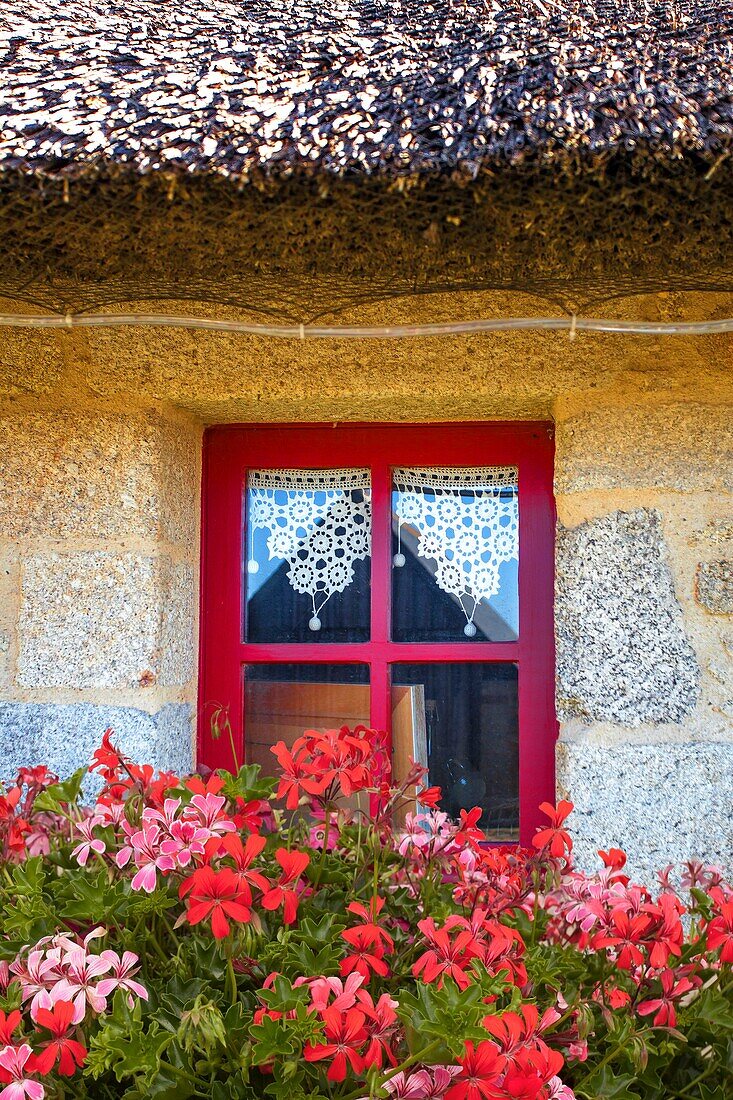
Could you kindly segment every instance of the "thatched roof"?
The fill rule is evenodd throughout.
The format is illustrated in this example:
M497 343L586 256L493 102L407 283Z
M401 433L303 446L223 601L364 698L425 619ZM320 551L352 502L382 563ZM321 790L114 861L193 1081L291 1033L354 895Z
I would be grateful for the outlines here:
M458 170L469 175L517 162L577 164L640 151L664 162L690 153L714 163L733 140L733 3L729 0L684 0L660 3L631 0L245 0L212 4L202 0L124 0L5 0L0 8L0 168L40 174L75 174L99 163L128 166L138 172L177 168L232 177L301 170L341 174L415 175Z
M638 0L225 0L4 0L0 5L0 295L37 308L70 310L152 299L198 300L273 318L309 320L376 299L416 297L503 289L542 296L545 312L660 290L733 291L733 91L733 0L666 3Z

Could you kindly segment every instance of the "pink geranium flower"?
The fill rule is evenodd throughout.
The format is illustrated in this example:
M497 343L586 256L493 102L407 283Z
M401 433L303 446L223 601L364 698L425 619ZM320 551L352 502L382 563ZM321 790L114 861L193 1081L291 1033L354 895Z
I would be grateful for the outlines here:
M172 855L161 850L162 836L161 831L157 825L148 823L140 830L132 832L124 846L117 852L116 861L119 868L124 867L134 855L135 864L138 869L132 880L132 889L152 893L156 887L158 869L164 873L174 870L176 865Z
M121 801L103 802L101 801L96 804L94 813L105 826L111 825L116 826L120 824L125 818L125 803Z
M98 825L103 824L103 819L97 816L93 816L75 824L76 831L80 833L83 839L72 851L72 857L76 858L80 866L85 866L92 852L102 855L106 850L106 844L99 838L94 837L93 832Z
M188 867L193 861L194 857L203 855L205 851L205 844L214 834L209 830L190 820L178 820L171 823L167 838L161 842L161 852L172 857L179 868Z
M392 1077L384 1086L395 1100L442 1100L453 1079L461 1073L461 1066L445 1065L437 1065L412 1071L408 1074L401 1072Z
M128 991L128 1003L131 1008L134 1002L132 993L144 1000L148 1001L148 994L146 988L132 978L140 968L136 965L139 961L139 956L129 951L124 952L121 959L117 953L111 950L104 950L101 956L110 963L111 975L100 982L97 987L97 991L100 996L107 998L117 989Z
M181 798L165 798L163 805L163 811L159 810L153 807L146 807L143 811L142 817L144 822L151 822L159 824L165 832L169 832L172 825L177 819L178 811L181 805Z
M96 980L112 968L112 961L104 956L112 953L105 952L97 956L88 954L80 947L67 953L63 961L64 975L54 987L55 999L73 1001L77 1015L83 1014L87 1001L95 1013L102 1013L106 1007L106 997L100 993Z
M224 797L211 793L194 795L186 811L185 817L189 820L193 820L214 834L221 834L236 831L236 824L224 815L222 811L226 801Z
M547 1100L575 1100L575 1095L572 1089L568 1086L564 1084L558 1076L554 1076L548 1083L548 1087Z
M37 949L31 950L25 960L18 958L8 968L21 986L23 1002L31 1000L31 1014L37 1007L49 1007L48 988L60 978L59 966L61 952L57 949L47 952Z
M356 1003L357 992L364 982L364 977L358 973L351 973L344 983L339 977L320 977L310 982L311 1001L311 1007L321 1014L328 1007L336 1008L340 1013L350 1008ZM334 998L329 1004L330 996Z
M23 1100L26 1096L31 1100L43 1100L45 1090L41 1083L25 1076L25 1068L32 1055L32 1049L28 1044L23 1044L18 1047L7 1046L0 1050L0 1066L11 1077L11 1081L0 1093L0 1100Z

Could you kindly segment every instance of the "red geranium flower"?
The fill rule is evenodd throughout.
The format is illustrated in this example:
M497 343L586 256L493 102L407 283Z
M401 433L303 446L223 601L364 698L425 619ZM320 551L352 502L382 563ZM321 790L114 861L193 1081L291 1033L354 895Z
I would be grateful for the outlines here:
M571 852L573 847L572 840L568 832L560 828L575 807L571 802L561 800L556 808L547 802L543 802L539 808L550 820L550 826L540 830L532 839L533 846L539 849L549 848L550 855L554 858L560 858Z
M416 795L416 799L420 804L432 809L436 809L441 801L442 795L442 789L438 786L431 786L431 787L419 789Z
M280 741L269 750L276 756L281 773L277 794L278 799L286 798L286 807L291 810L296 809L303 793L311 796L322 794L329 782L329 778L317 773L313 766L312 758L306 749L297 749L298 741L293 747L293 751L289 750L284 742Z
M540 1100L544 1086L557 1076L564 1063L563 1055L542 1043L538 1046L517 1051L508 1064L502 1084L502 1090L498 1095L518 1100Z
M451 976L462 990L470 986L470 980L465 972L474 958L482 958L486 950L477 937L465 918L455 916L448 919L441 929L436 927L431 917L418 921L418 927L431 946L414 964L412 970L414 977L421 975L424 982L430 984L437 978L439 987L441 987L445 976ZM462 929L452 941L449 933L455 926Z
M542 1031L560 1018L559 1013L553 1009L548 1009L540 1019L537 1007L531 1004L523 1004L518 1013L508 1011L498 1015L490 1015L483 1018L483 1026L492 1035L502 1053L509 1054L532 1042L539 1041L539 1036Z
M674 1002L683 996L694 988L693 983L687 978L683 976L676 984L674 971L665 969L660 976L660 981L662 988L662 995L657 998L648 999L638 1004L637 1013L642 1016L647 1016L655 1013L653 1023L654 1027L676 1027L676 1012Z
M237 876L246 894L251 898L250 887L254 886L264 893L269 889L270 884L263 874L251 867L253 861L260 855L266 844L265 838L257 834L253 834L248 837L244 845L239 835L235 833L228 833L221 839L221 849L234 860Z
M208 775L205 781L201 776L195 775L188 778L185 783L185 787L195 795L203 795L204 797L210 794L217 795L224 785L224 780L214 772Z
M614 871L620 871L626 865L627 859L626 853L622 850L617 848L611 847L608 851L600 850L598 853L606 867Z
M616 959L618 966L623 969L629 970L645 961L641 945L650 926L649 916L642 914L632 916L620 909L616 909L612 912L610 926L593 937L592 944L593 948L606 947L618 947Z
M250 896L249 891L245 892L237 875L229 867L214 871L211 867L205 866L198 869L180 885L179 896L190 894L188 901L187 921L194 926L210 916L212 931L215 938L222 939L229 935L230 927L227 917L239 923L247 923L251 918L251 910L243 900Z
M122 766L123 757L112 743L113 729L108 728L103 734L101 746L93 753L89 771L99 771L104 780L109 783L117 780L119 771Z
M365 1067L377 1066L381 1068L384 1055L393 1067L398 1063L393 1048L397 1026L397 1018L396 1009L399 1003L386 993L382 994L375 1005L369 992L364 989L358 989L357 996L359 1007L366 1015L369 1041L364 1057Z
M479 807L474 807L470 811L460 810L460 821L458 830L455 835L454 840L455 844L462 846L469 845L473 847L486 839L484 834L481 830L477 828L477 822L481 818L483 810Z
M324 1035L327 1041L321 1044L308 1044L303 1051L306 1061L311 1062L329 1058L333 1059L327 1073L328 1080L339 1082L344 1080L349 1064L354 1074L358 1075L363 1072L365 1064L360 1050L367 1038L364 1014L354 1007L343 1013L332 1007L324 1009L322 1016L325 1026Z
M261 900L263 907L269 910L273 910L284 904L283 922L290 925L296 918L298 903L297 881L310 863L310 857L307 853L280 848L275 853L275 858L283 870L282 874L277 884L266 891Z
M87 1050L81 1043L69 1037L68 1032L72 1025L74 1013L74 1004L70 1001L58 1000L51 1009L39 1008L36 1012L36 1023L50 1032L53 1038L43 1045L42 1050L34 1056L33 1069L44 1075L49 1073L58 1061L58 1073L64 1076L72 1076L79 1067L83 1066L87 1056Z
M373 972L384 978L389 974L389 966L384 960L384 950L381 946L368 931L368 925L344 930L342 936L353 950L340 962L340 972L343 977L353 972L361 974L367 983L370 979Z
M723 963L733 963L733 899L729 901L723 900L723 896L719 891L715 891L715 901L719 896L718 912L709 923L707 930L707 947L710 952L722 947L720 959Z
M21 1013L17 1010L11 1011L8 1015L0 1009L0 1047L6 1046L12 1044L12 1036L17 1029L21 1021Z
M236 811L233 815L233 819L238 829L246 829L252 833L259 833L266 820L272 816L269 802L258 799L247 801L240 797L236 798Z
M493 1100L497 1095L496 1089L497 1081L504 1068L506 1059L500 1053L493 1042L486 1040L475 1046L473 1042L467 1041L465 1045L466 1054L460 1059L461 1073L445 1094L445 1100Z
M384 907L384 898L372 898L369 911L360 902L353 902L347 907L348 911L362 917L364 923L345 930L341 933L342 937L353 950L351 954L341 962L341 974L344 976L354 971L363 975L365 981L369 981L373 971L384 977L389 973L389 967L383 962L384 954L393 952L394 946L392 937L377 924L377 917Z

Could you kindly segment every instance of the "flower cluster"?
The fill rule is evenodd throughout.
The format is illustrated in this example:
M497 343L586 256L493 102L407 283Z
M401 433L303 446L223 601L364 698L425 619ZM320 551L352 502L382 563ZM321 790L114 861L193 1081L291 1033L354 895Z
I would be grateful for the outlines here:
M280 779L276 797L285 800L286 808L293 811L302 803L312 806L330 807L341 797L348 798L360 792L380 786L387 770L386 738L363 726L352 728L344 726L337 730L307 731L288 748L281 740L272 749L280 769Z
M46 854L50 847L49 835L59 829L59 819L54 815L34 812L34 805L39 794L59 780L45 765L31 768L21 768L17 775L14 785L6 790L0 783L0 863L21 860L28 854Z
M678 881L668 867L654 890L630 879L621 849L605 850L594 874L574 866L569 802L540 807L545 820L528 847L491 844L481 828L481 808L465 808L454 822L440 808L440 789L425 785L426 769L414 764L399 784L391 780L384 734L344 725L273 746L278 777L268 780L254 767L182 777L125 758L107 730L88 770L102 788L90 808L79 803L83 774L59 784L42 767L22 772L15 787L0 793L0 1100L145 1094L256 1097L327 1096L339 1100L379 1095L409 1100L571 1100L610 1094L611 1084L625 1100L710 1100L716 1076L725 1094L733 1079L728 1057L733 1035L733 892L720 869L689 862ZM115 949L99 947L106 935Z
M26 1095L32 1100L41 1100L46 1090L38 1077L45 1078L54 1071L63 1077L71 1077L85 1065L88 1052L84 1042L84 1025L107 1011L109 997L121 989L130 1007L136 999L148 1000L147 990L137 979L139 958L127 950L121 956L110 948L97 953L92 950L95 941L107 934L105 929L97 926L81 940L66 933L47 938L19 954L3 974L3 985L8 993L19 992L21 1008L7 1013L0 1010L0 1083L7 1085L0 1093L1 1100L21 1100Z

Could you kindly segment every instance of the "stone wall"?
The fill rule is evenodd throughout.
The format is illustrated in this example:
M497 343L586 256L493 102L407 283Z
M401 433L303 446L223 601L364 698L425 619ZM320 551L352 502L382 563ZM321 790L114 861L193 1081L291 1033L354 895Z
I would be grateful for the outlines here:
M577 804L574 821L580 857L589 864L599 843L629 848L633 872L649 876L655 868L692 856L733 862L733 405L701 401L658 402L653 395L632 405L584 405L582 394L557 405L556 487L558 514L556 627L557 642L557 698L561 732L558 748L558 787Z
M0 772L7 775L18 763L48 760L65 772L86 759L105 726L112 725L130 751L160 764L190 767L196 692L198 533L201 432L205 423L267 420L545 418L556 421L557 607L558 788L577 803L574 824L581 859L591 863L597 846L627 846L635 874L690 855L733 863L733 388L733 339L635 339L531 334L418 342L267 343L203 333L107 329L89 333L6 333L0 350L0 450L4 462L0 498ZM661 299L636 308L635 316L674 320L683 306ZM377 324L406 318L403 307L367 318ZM496 302L497 312L526 313L526 303ZM489 304L475 302L469 313L489 315ZM721 302L719 315L733 315L733 303Z
M9 396L0 410L0 452L4 456L0 509L0 776L11 776L18 765L47 762L63 775L87 760L106 727L112 726L129 753L163 766L191 769L193 757L193 722L196 698L198 550L201 428L192 417L159 403L107 402L94 398L68 372L50 396Z

